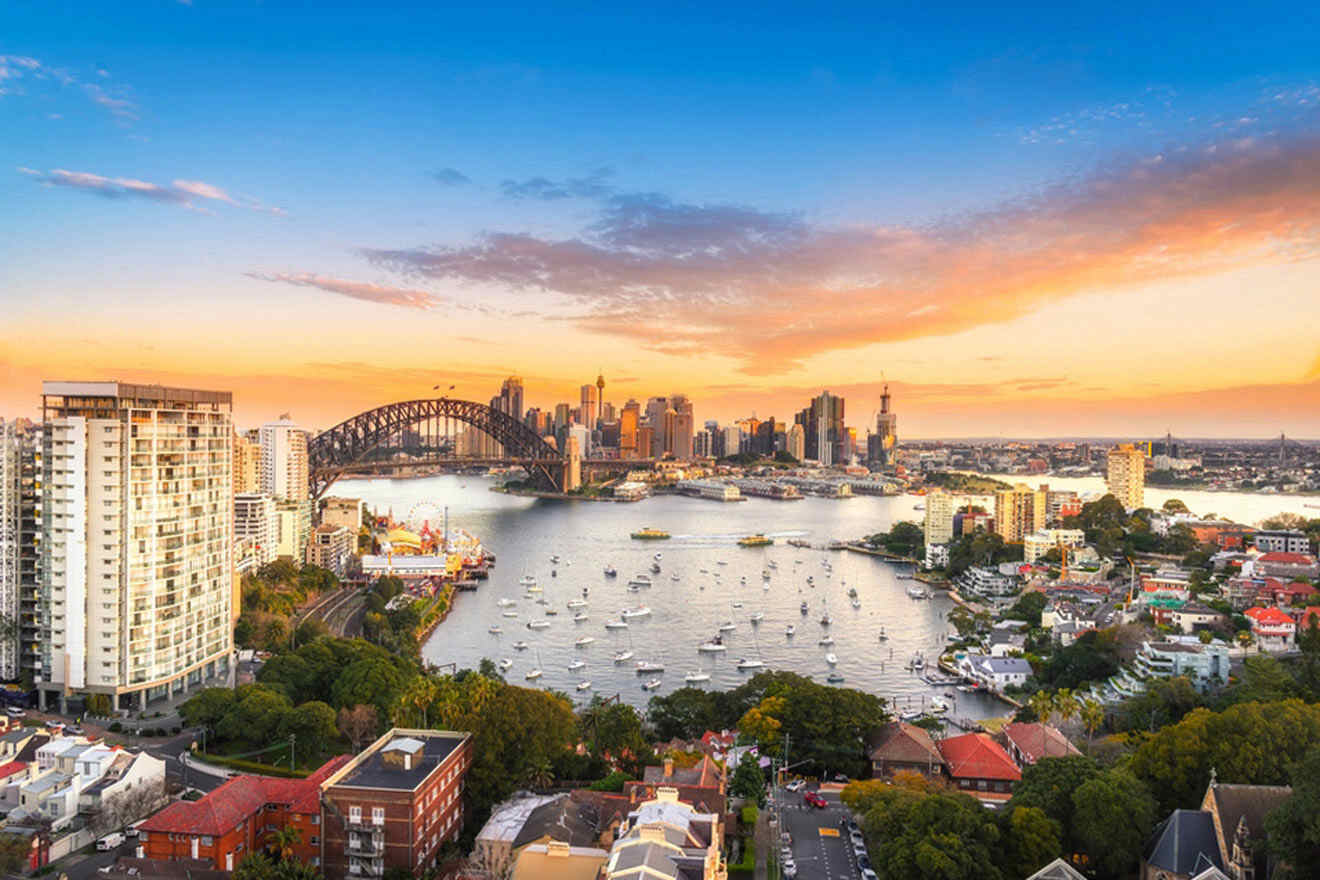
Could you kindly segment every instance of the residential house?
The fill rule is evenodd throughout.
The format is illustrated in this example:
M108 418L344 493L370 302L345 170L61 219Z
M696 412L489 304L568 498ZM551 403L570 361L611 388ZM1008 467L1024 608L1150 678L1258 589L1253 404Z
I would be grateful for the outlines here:
M677 768L672 759L666 758L661 765L652 765L644 768L643 779L638 781L629 781L624 784L623 794L634 802L655 799L661 786L676 789L681 802L691 805L699 811L723 815L727 806L727 785L725 771L708 756L703 756L702 760L690 768Z
M928 778L941 778L945 773L944 759L927 730L902 721L895 721L887 724L882 728L870 751L870 758L873 777L891 779L898 772L918 773Z
M601 880L632 880L645 877L649 880L727 880L727 870L721 858L722 822L720 814L699 812L690 805L680 802L677 789L662 785L654 799L643 802L628 816L627 825L611 848L608 859L600 874Z
M1053 726L1039 723L1014 722L1007 725L1002 732L1004 746L1018 767L1023 768L1043 758L1064 757L1081 754L1063 733Z
M1074 868L1062 858L1057 858L1025 879L1027 880L1086 880L1086 876Z
M1251 621L1251 632L1260 650L1268 652L1282 652L1292 650L1295 645L1296 621L1288 614L1278 607L1265 607L1257 606L1242 612Z
M1320 575L1320 565L1314 556L1308 553L1268 552L1256 558L1252 566L1254 572L1266 576L1275 577L1292 581L1302 577L1313 579Z
M1007 752L986 733L970 733L937 741L937 747L946 765L946 771L953 785L960 790L977 798L986 806L1000 806L1011 798L1014 785L1021 779L1021 772Z
M79 799L80 812L89 813L104 809L114 811L119 825L135 821L158 806L165 796L166 767L164 761L144 752L131 752L115 750L111 761L100 776L82 789Z
M1227 623L1227 615L1198 602L1190 602L1179 608L1158 612L1155 616L1156 623L1162 623L1161 616L1165 616L1168 624L1189 635L1205 630L1213 630Z
M297 860L319 866L322 818L319 797L321 783L351 760L346 756L336 756L305 779L288 779L251 775L235 776L197 801L174 801L139 826L137 857L170 861L191 859L204 861L217 870L230 871L248 854L266 847L270 833L287 827L299 830L301 839L293 851Z
M509 876L509 880L597 880L603 867L609 859L610 853L600 848L575 846L559 841L551 840L544 843L530 844L522 850ZM640 871L636 875L640 880L644 875Z
M1153 574L1143 575L1141 579L1142 590L1141 601L1145 604L1149 604L1154 600L1173 600L1179 602L1187 602L1191 597L1190 573L1177 569L1161 569Z
M1300 530L1262 530L1255 533L1254 546L1263 553L1280 552L1299 554L1310 554L1310 542L1308 536Z
M1202 690L1215 686L1227 684L1229 679L1229 662L1228 647L1222 643L1201 644L1198 638L1184 637L1171 637L1162 641L1146 641L1136 656L1134 666L1136 674L1140 679L1163 678L1185 676ZM1145 692L1143 686L1136 693Z
M462 793L471 761L471 733L397 728L386 733L320 784L324 820L321 847L322 868L328 880L342 880L349 876L381 877L390 868L419 875L434 864L441 847L460 836L464 817Z
M555 865L564 852L555 846L548 852L545 846L558 843L573 849L592 849L612 842L614 829L622 818L615 811L607 809L589 792L572 792L567 794L542 796L530 795L518 796L498 806L477 836L474 852L483 868L498 876L511 865L522 864L522 854L535 847ZM545 860L539 856L531 858L530 863L538 863ZM607 853L601 850L601 864Z
M1022 686L1032 674L1031 665L1023 658L999 658L976 654L969 654L961 658L958 671L965 677L995 691L1001 691L1010 685Z

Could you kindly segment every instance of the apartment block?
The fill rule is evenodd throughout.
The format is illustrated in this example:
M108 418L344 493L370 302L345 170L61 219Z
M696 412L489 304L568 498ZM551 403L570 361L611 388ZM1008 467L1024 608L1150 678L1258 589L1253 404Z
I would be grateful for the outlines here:
M42 522L38 611L41 634L40 674L33 677L42 702L76 693L108 694L117 709L122 697L134 697L139 705L229 672L232 651L233 549L231 394L227 393L110 382L45 382L43 386Z
M36 673L40 654L39 647L40 631L38 621L38 562L40 542L40 476L42 437L41 428L27 421L0 421L0 616L17 624L11 637L0 640L0 679L9 680L19 679L21 671L29 675Z
M995 503L995 530L1006 543L1022 543L1027 535L1045 529L1047 514L1046 491L1032 489L1024 484L1018 484L1011 489L997 491Z
M945 544L953 540L953 522L956 504L955 496L940 490L928 492L925 499L924 535L926 544Z
M236 542L244 542L251 553L256 568L271 562L276 558L279 523L274 499L264 493L243 493L234 495L234 534Z
M464 821L462 793L471 758L471 735L467 733L396 728L389 731L320 785L324 833L321 840L321 866L327 880L343 880L348 877L383 877L387 869L397 869L419 875L433 864L443 843L457 839Z
M327 497L322 500L320 522L344 526L355 535L362 529L363 521L362 500L357 498L333 497Z
M345 526L322 523L313 530L311 539L307 546L306 563L330 570L341 579L345 575L356 544L356 533L351 533Z
M1131 443L1117 445L1107 453L1107 489L1130 511L1144 507L1145 453Z

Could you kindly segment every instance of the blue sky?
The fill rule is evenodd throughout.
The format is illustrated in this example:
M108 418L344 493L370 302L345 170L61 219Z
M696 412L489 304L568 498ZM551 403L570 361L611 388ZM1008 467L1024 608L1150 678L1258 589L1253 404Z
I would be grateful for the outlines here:
M125 351L135 331L167 350L182 321L200 315L234 335L256 308L283 322L315 311L328 350L369 331L384 345L400 318L397 304L368 307L260 277L313 275L536 311L539 317L481 329L537 335L562 329L536 320L583 317L583 291L567 288L548 298L524 280L363 257L363 249L464 248L491 232L524 233L541 243L592 238L615 195L647 194L695 209L664 221L685 223L710 206L737 206L804 225L803 238L822 230L957 227L1134 166L1149 157L1249 141L1291 144L1314 133L1320 74L1320 13L1313 4L1109 5L1091 10L976 4L806 7L733 4L653 7L464 5L163 1L106 5L9 2L0 14L0 224L0 282L17 317L35 323L40 303L80 304L90 314L118 314ZM797 345L802 329L775 328L795 351L788 374L761 388L766 394L856 378L904 355L900 349ZM601 323L597 304L574 328L590 361L621 359L620 335ZM622 370L692 381L681 353L645 346ZM33 353L12 349L6 401L28 400ZM547 387L582 371L485 358L483 370L542 371ZM121 359L68 361L69 369L131 369ZM743 371L737 352L724 352L702 372ZM253 337L239 359L249 365L269 343ZM844 349L865 357L861 365L829 360ZM929 331L928 340L967 330L961 323ZM468 365L482 357L456 345L454 357ZM308 349L290 369L320 362ZM887 271L868 264L865 286ZM168 371L165 353L145 371Z

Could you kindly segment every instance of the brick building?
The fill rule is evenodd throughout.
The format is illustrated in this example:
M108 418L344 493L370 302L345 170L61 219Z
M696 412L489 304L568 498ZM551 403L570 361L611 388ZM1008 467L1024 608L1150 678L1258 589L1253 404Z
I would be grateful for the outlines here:
M320 852L322 870L328 880L342 880L348 876L381 878L388 868L397 868L417 875L433 864L442 844L458 837L463 823L462 794L466 773L471 763L471 734L394 728L320 783L323 824Z
M270 833L287 827L299 829L301 839L294 849L296 859L314 865L319 865L321 826L320 787L322 782L351 761L349 756L336 756L305 779L285 779L252 775L238 775L197 801L176 801L140 824L137 857L164 861L201 860L222 871L231 871L247 854L267 847Z
M929 778L941 778L945 771L944 759L927 730L901 721L896 721L888 724L883 728L870 752L873 776L877 778L892 778L897 772L909 772L918 773Z
M970 733L937 741L937 746L945 762L948 775L953 785L963 792L973 796L990 806L999 806L1011 798L1014 785L1021 779L1021 772L1008 753L988 735L983 733Z

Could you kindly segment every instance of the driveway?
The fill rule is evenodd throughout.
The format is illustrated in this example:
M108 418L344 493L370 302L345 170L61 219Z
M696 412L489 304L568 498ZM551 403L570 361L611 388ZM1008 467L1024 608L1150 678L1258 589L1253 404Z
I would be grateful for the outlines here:
M101 851L90 848L73 853L51 864L52 875L57 876L62 873L70 880L92 880L98 876L98 869L112 864L121 856L131 857L136 855L136 840L129 839L115 850Z
M837 792L821 791L828 806L822 809L805 805L802 800L802 792L788 792L781 788L775 791L776 803L781 819L781 830L789 832L793 854L800 880L856 880L858 873L851 852L851 845L843 821L851 816L851 812L841 804ZM776 845L776 854L783 841Z

